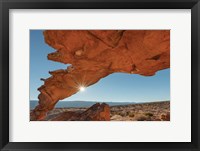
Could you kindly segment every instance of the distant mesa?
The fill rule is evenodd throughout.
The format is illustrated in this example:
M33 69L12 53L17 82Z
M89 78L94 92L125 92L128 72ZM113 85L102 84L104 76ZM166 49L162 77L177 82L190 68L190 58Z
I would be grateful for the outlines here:
M77 108L86 107L86 108L90 107L95 104L100 102L91 101L87 101L75 100L73 101L59 101L55 106L55 108ZM122 105L135 104L135 102L107 102L106 100L106 104L108 104L110 106L117 106ZM38 104L38 100L31 100L30 103L30 109L33 110Z

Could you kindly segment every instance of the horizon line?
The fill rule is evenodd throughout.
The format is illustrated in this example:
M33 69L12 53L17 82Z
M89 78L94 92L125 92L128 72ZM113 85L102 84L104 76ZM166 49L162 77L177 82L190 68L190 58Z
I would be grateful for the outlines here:
M161 102L170 101L170 99L165 99L167 100L152 101L137 102L131 101L118 102L117 100L117 102L109 101L104 101L106 102L115 103L148 103L157 102ZM91 102L100 103L104 103L104 102L94 101L87 101L79 100L75 100L63 101L61 100L56 103L63 102L73 102L77 101L84 102ZM29 101L34 101L38 102L40 100L31 100Z

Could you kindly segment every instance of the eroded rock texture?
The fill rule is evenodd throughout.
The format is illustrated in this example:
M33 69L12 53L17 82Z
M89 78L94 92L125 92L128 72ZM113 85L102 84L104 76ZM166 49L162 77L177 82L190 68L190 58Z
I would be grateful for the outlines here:
M40 91L39 100L39 105L35 108L31 114L31 120L41 120L45 118L47 112L53 109L55 105L58 101L68 97L78 92L81 85L87 87L97 82L110 74L117 72L122 72L132 74L139 74L145 76L150 76L154 75L156 71L162 70L170 67L170 30L48 30L44 32L45 42L56 50L56 51L48 55L48 59L66 64L72 64L66 69L62 69L55 71L50 71L51 77L47 79L42 79L45 83L38 90Z
M104 103L100 104L101 103L96 103L85 111L81 112L75 112L71 111L69 112L65 112L61 114L53 119L51 120L54 121L110 121L110 109L109 105L108 105Z

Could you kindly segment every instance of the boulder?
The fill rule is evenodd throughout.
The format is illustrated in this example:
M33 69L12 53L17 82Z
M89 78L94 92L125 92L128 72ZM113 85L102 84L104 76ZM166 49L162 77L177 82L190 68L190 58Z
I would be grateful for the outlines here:
M110 109L109 105L108 105L104 103L100 104L101 103L96 103L85 111L81 112L76 112L70 111L62 113L56 117L51 120L53 121L110 121Z

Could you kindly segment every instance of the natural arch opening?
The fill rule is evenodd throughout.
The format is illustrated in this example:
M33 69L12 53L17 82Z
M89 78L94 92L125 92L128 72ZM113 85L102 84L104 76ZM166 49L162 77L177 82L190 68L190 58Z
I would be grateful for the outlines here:
M37 90L41 91L38 97L39 101L38 106L31 112L31 120L43 120L45 117L47 112L53 109L56 103L60 100L62 100L78 92L81 86L87 87L98 82L101 79L113 73L118 72L133 74L137 74L145 76L152 76L159 70L170 68L170 30L46 30L44 33L45 42L56 50L54 53L48 54L48 59L66 64L71 64L68 68L49 72L52 76L44 80L43 78L44 84Z

